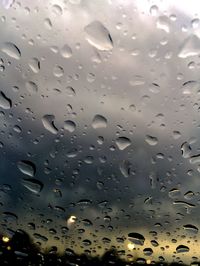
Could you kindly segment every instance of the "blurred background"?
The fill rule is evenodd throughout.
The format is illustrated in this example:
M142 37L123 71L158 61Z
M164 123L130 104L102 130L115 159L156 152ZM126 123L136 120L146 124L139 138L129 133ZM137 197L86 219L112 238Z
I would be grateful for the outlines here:
M101 256L111 249L115 250L121 259L132 262L141 257L146 264L156 261L167 263L178 262L188 265L199 261L200 191L200 80L199 76L200 62L200 2L196 0L189 1L103 0L34 0L0 0L0 7L0 196L0 233L9 242L18 230L22 230L30 236L34 244L43 252L56 247L57 252L61 254L69 248L79 255L86 254L92 257Z

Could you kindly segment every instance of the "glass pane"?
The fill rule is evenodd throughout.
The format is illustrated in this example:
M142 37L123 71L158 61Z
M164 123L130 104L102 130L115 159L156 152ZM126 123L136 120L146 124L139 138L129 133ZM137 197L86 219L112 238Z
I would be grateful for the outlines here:
M199 133L200 129L200 81L199 77L200 63L200 40L199 1L192 1L89 0L43 0L26 1L0 0L0 19L1 38L0 43L0 177L0 210L1 216L0 231L3 236L2 240L8 249L10 239L20 230L26 232L41 251L52 250L67 254L86 254L90 256L102 256L107 250L115 250L117 255L128 262L135 261L142 263L163 262L182 262L188 265L199 260L200 147ZM28 253L16 247L16 256L23 257Z

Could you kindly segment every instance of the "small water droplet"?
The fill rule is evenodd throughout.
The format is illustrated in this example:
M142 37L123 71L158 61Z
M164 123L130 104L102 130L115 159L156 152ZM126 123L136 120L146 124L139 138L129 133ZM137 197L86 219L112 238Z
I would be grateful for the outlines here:
M68 120L64 122L64 129L70 132L71 133L75 131L76 127L76 126L75 122L71 121L72 120Z
M18 162L17 165L18 169L24 174L32 177L35 175L36 169L35 164L30 161L24 160L22 160Z
M106 27L100 22L98 21L93 21L84 28L84 30L86 34L86 40L93 46L99 50L106 51L112 50L113 48L113 42L110 34Z
M71 97L74 97L76 94L75 90L73 90L75 89L70 86L68 86L68 88L67 86L65 90L67 95Z
M27 90L31 95L37 93L38 89L37 85L35 85L37 84L32 81L28 81L28 83L27 81L25 85Z
M62 67L58 65L56 65L53 70L53 73L55 77L62 77L64 73L64 71Z
M52 23L50 19L48 18L47 17L44 21L44 24L47 29L50 30L52 29Z
M129 138L125 137L118 137L115 142L117 146L119 149L119 150L123 150L130 146L131 144L131 140Z
M38 73L40 69L40 62L37 58L33 58L31 59L30 59L28 64L31 69L34 73Z
M150 14L153 16L157 16L158 14L158 7L155 5L154 5L150 7Z
M19 60L21 57L21 53L18 47L13 43L9 42L5 42L4 44L3 42L3 45L1 49L2 51L3 52L12 58Z
M149 145L153 146L157 145L158 141L158 139L156 137L148 135L146 135L145 140Z
M189 144L187 143L189 142L185 142L181 145L181 149L183 158L189 158L191 155L191 148Z
M58 130L55 126L54 124L55 116L53 115L44 115L42 119L43 126L46 128L44 129L46 129L53 134L57 134Z
M121 172L124 177L129 177L131 169L131 164L128 160L124 160L120 163L119 167Z
M196 81L193 80L189 80L191 81L188 81L184 83L183 82L182 89L183 94L188 95L193 94L199 92L200 88L200 83Z

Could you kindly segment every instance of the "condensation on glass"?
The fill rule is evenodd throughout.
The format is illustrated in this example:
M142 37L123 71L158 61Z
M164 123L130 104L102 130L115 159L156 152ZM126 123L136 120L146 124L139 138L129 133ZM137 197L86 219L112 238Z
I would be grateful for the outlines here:
M198 1L174 1L72 0L19 1L1 0L0 17L0 163L0 208L1 220L0 231L4 233L5 243L15 230L23 229L44 249L55 245L62 253L67 247L80 254L100 255L112 247L116 249L122 257L130 261L140 257L147 261L181 261L187 264L199 260L200 162L200 30L199 11L200 5Z

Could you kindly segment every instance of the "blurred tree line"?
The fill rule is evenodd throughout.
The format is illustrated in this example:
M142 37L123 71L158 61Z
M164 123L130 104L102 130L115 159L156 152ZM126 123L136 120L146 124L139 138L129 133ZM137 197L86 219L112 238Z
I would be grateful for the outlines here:
M56 247L52 247L48 252L42 253L39 247L34 244L31 240L28 234L21 230L16 232L11 239L2 236L1 234L0 239L0 266L6 265L15 266L67 266L83 266L81 265L90 266L102 266L110 265L108 266L116 265L120 266L137 265L147 265L145 259L139 258L135 261L127 261L123 260L117 255L117 251L113 249L106 252L101 258L97 257L92 257L88 255L84 254L80 255L75 254L72 249L66 249L65 254L59 255ZM169 264L163 262L151 262L151 265L165 266ZM173 263L169 265L184 265L184 264ZM195 263L195 265L200 265L199 263Z

